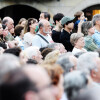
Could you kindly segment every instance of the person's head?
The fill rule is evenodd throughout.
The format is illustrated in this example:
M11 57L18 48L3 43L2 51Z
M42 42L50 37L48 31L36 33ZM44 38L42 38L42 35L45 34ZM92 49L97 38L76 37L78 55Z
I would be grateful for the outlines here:
M34 65L26 65L26 67L23 67L23 70L30 80L36 84L37 85L33 85L36 86L37 92L35 92L35 96L37 97L37 100L55 100L54 94L55 90L52 88L51 81L46 71L44 71L46 70L42 68L42 67ZM33 92L28 92L29 94L25 93L28 94L25 96L29 98L26 98L26 100L30 100L30 95L31 97L30 93L31 93ZM36 100L36 98L32 98L31 100Z
M74 70L76 70L77 63L77 59L72 53L68 52L68 53L60 55L57 61L55 62L58 64L62 67L64 71L64 75Z
M55 50L46 55L44 62L46 64L55 64L57 60L59 55L60 55L60 52L57 50Z
M15 48L10 48L5 50L4 53L9 53L14 55L18 57L19 57L19 56L21 52L21 48L19 47L13 47Z
M26 19L24 18L22 18L20 19L18 24L23 26L24 28L26 21Z
M35 33L35 31L37 24L37 20L34 18L29 18L26 22L24 30L24 33L29 32L33 30Z
M43 57L44 60L46 56L46 55L53 51L53 49L49 48L45 48L41 53L41 54Z
M84 12L83 11L79 11L75 13L74 16L77 20L84 20L85 19Z
M3 21L2 23L6 25L8 27L8 31L10 31L13 27L14 29L14 20L10 17L5 17L4 16Z
M24 34L24 30L23 29L25 28L21 25L17 25L14 30L15 36L22 36L23 38Z
M58 91L58 92L56 96L56 100L62 99L61 98L64 91L63 82L64 82L63 77L63 70L59 65L55 64L51 65L47 64L48 65L42 65L46 70L48 73L51 79L51 81L55 88L56 87Z
M73 22L74 18L71 18L66 16L61 19L61 23L64 29L67 30L65 29L72 31L72 30L74 27L74 23Z
M50 21L50 14L47 12L41 12L39 20L46 19L48 21Z
M52 44L48 44L47 47L55 50L59 50L61 54L66 53L67 52L65 48L62 43L50 43Z
M17 68L18 67L20 67L20 63L18 58L15 56L11 54L3 54L1 55L0 56L0 84L4 81L4 77L6 77L6 73L7 73Z
M91 21L85 21L87 22L83 22L81 28L81 30L84 35L89 35L87 34L92 35L95 33L95 32Z
M72 72L71 72L65 75L64 80L64 86L65 94L67 95L68 99L69 100L74 100L74 97L75 99L78 95L80 91L81 90L85 88L88 84L88 78L86 74L82 72L78 71L74 71Z
M8 35L8 27L4 24L2 24L3 31L3 35L4 37Z
M95 82L100 82L100 62L99 64L100 60L99 55L97 52L88 52L83 54L79 57L78 61L77 66L78 69L90 74L90 75ZM91 62L91 63L90 64L90 62Z
M58 13L53 16L53 20L55 24L56 25L60 23L61 24L60 22L61 20L64 16L62 13Z
M77 46L81 48L83 48L85 44L84 39L83 35L84 36L82 33L73 33L70 38L70 41L71 43L74 47Z
M39 29L40 33L45 35L51 33L51 29L50 22L44 19L42 20L40 20L39 25Z
M93 25L94 26L99 25L100 27L100 14L95 14L97 15L94 15L92 19Z
M26 54L28 58L29 59L33 59L37 61L39 63L41 63L42 59L42 57L41 52L40 52L38 47L31 47L33 46L26 48L24 51Z

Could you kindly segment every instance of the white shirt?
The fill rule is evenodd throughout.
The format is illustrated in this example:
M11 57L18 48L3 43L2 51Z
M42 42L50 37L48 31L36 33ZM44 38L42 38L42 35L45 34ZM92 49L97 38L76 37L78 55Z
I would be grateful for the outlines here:
M80 52L87 52L87 50L83 48L81 49L79 49L74 47L72 51L73 56L74 55Z
M45 47L48 45L48 43L39 36L37 35L35 35L32 42L32 46L36 46L40 48ZM49 43L50 44L51 43L53 43L53 41L50 35L48 34L45 36L41 34L39 32L36 34L39 34L46 39Z
M27 32L26 34L25 32L24 39L24 47L27 48L31 46L32 46L32 41L35 35L30 33L31 32Z

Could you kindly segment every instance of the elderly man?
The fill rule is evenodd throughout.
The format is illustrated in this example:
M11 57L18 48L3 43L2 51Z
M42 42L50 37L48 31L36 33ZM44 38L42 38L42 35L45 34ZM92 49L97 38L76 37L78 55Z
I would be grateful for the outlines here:
M42 57L41 52L40 52L38 47L34 47L32 46L30 47L29 47L24 50L26 54L26 57L27 55L28 59L32 59L37 61L39 63L43 62L42 61Z
M50 35L48 34L51 33L51 27L49 21L48 21L44 19L45 20L41 20L39 23L39 31L34 37L32 42L32 46L36 46L40 48L46 47L48 44L53 43L53 41Z
M95 33L92 35L92 39L93 38L96 45L100 48L100 14L95 14L97 15L94 15L92 21L95 29Z
M2 24L6 25L8 28L9 33L8 34L5 38L7 39L5 40L14 40L14 38L10 32L12 30L14 30L14 22L12 18L10 17L4 17L3 20Z
M77 67L78 69L83 71L84 72L89 73L94 82L93 83L94 86L98 86L98 85L100 82L100 61L99 54L96 52L88 52L86 53L85 53L81 55L80 56L77 63Z
M54 93L52 90L53 88L51 87L51 83L50 79L48 75L42 67L31 65L27 65L27 66L22 68L18 70L16 70L10 73L9 74L7 78L5 78L5 80L0 87L0 92L2 95L0 96L2 99L3 100L8 100L6 99L13 100L55 100Z

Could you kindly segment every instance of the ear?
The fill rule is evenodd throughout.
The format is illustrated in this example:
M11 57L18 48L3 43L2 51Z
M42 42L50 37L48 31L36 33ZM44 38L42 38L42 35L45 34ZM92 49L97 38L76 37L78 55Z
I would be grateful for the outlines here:
M32 91L28 91L27 93L26 91L25 97L24 95L25 100L38 100L38 97L36 93Z
M90 74L92 78L95 78L96 77L96 73L95 70L91 70L91 73Z

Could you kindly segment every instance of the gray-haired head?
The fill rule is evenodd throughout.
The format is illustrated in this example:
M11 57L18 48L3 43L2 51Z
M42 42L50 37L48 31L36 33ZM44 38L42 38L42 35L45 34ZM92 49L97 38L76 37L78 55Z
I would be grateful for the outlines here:
M97 15L94 15L92 21L94 26L95 24L96 26L96 21L100 20L100 14L95 14Z
M47 47L52 49L56 49L54 48L60 44L61 43L50 43L52 44L48 44Z
M88 82L88 79L85 73L78 71L75 71L71 72L65 75L64 80L64 86L65 92L69 100L74 100L75 97L77 97L79 90L87 86Z
M87 72L90 73L92 69L96 69L94 70L98 69L95 67L97 66L95 60L95 58L99 57L99 54L96 52L89 52L82 54L79 58L77 63L77 67L78 69L83 71L87 73Z
M15 56L11 54L4 54L0 55L0 84L3 80L3 78L4 78L6 74L15 69L19 67L20 67L20 63L18 58Z
M72 53L70 52L60 55L56 63L60 65L61 65L61 66L64 70L64 76L67 72L68 73L72 70L73 70L75 66L73 60L72 62L71 57L74 57Z

